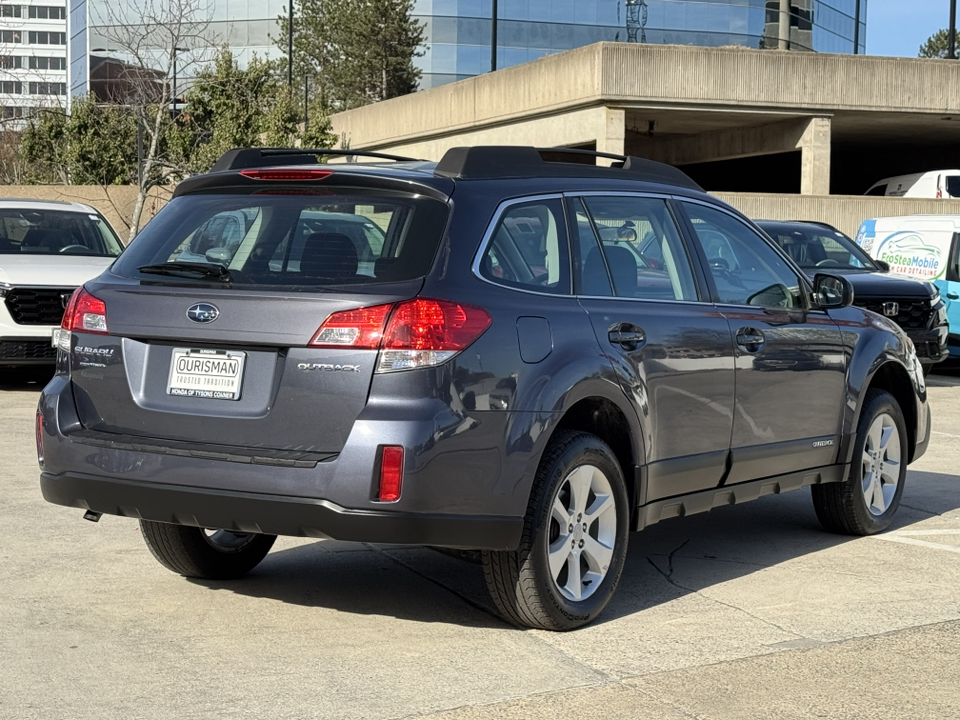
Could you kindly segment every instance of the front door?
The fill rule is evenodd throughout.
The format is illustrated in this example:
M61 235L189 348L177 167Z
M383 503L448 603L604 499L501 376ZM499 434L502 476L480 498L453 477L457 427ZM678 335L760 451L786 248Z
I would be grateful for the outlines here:
M833 464L836 460L845 391L846 361L839 328L825 312L811 308L805 287L798 275L764 237L733 214L703 203L683 202L684 207L707 269L719 310L729 322L736 353L736 407L733 423L731 468L726 485Z
M717 487L723 477L729 450L734 394L733 345L727 321L710 302L701 302L693 265L666 200L654 197L590 195L570 200L570 226L575 229L576 285L581 303L589 315L600 347L613 364L623 389L636 408L645 432L648 501Z

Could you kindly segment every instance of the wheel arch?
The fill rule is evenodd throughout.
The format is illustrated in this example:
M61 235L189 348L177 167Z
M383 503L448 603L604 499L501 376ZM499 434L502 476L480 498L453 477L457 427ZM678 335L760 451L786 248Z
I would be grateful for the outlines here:
M853 415L849 433L846 438L846 451L845 456L848 462L852 460L853 442L863 409L867 392L874 388L886 391L896 400L903 414L907 432L908 462L912 462L916 451L920 418L914 382L905 366L893 357L885 356L877 359L869 373L859 385L855 411Z
M592 434L604 441L612 450L622 471L627 488L630 507L631 521L641 493L640 481L637 469L645 464L645 453L639 423L631 409L623 406L606 395L588 394L571 403L551 431L551 439L560 431L575 430Z

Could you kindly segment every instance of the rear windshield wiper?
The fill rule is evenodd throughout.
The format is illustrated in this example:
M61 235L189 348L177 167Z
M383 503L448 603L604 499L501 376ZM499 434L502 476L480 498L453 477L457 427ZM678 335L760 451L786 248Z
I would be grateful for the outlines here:
M229 283L233 281L230 271L222 265L214 263L198 263L173 261L142 266L137 269L142 273L149 274L167 275L181 277L211 278L222 282Z

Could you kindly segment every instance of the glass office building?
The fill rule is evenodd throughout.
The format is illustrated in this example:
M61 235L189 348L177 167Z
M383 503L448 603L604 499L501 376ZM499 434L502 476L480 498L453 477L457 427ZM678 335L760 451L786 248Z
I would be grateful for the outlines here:
M789 27L789 37L783 40L791 50L849 53L865 51L867 0L497 0L497 68L503 68L600 41L717 46L735 45L756 48L775 48L781 46L781 28ZM421 88L427 88L488 72L492 64L493 0L415 0L414 16L426 26L424 55L415 61L422 71ZM261 57L279 57L284 53L270 39L278 33L277 17L286 14L287 0L209 0L210 15L209 36L214 45L227 44L242 63L256 53ZM131 22L135 24L137 0L69 0L68 82L71 96L78 96L90 90L90 52L123 58L96 27L104 6L130 9Z
M655 44L679 44L716 47L732 45L759 48L778 48L782 13L791 30L785 44L792 50L843 53L865 52L867 0L497 0L497 68L528 62L543 56L602 41L639 42ZM428 47L419 64L423 71L421 87L430 87L490 71L493 0L416 0L415 12L427 29Z

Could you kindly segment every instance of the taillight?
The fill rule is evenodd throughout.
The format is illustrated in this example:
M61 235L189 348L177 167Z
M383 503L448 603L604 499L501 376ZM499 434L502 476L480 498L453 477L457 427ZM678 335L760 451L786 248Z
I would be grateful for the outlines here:
M327 318L309 343L310 347L365 349L380 349L380 355L376 372L383 373L439 365L472 344L492 323L491 317L484 309L443 300L416 298L396 305L388 304L334 313Z
M377 500L384 502L394 502L400 498L402 487L403 472L404 450L402 446L384 446L381 455L380 474Z
M416 298L399 304L391 315L383 336L377 372L389 372L441 364L473 343L492 323L491 317L484 309L443 300Z
M106 307L104 302L91 294L82 287L76 290L71 297L64 314L61 326L63 330L100 334L108 334Z
M302 181L319 180L327 177L333 174L330 170L315 168L289 168L287 169L250 169L242 170L240 174L251 179L262 180L285 181Z
M330 315L317 332L309 344L314 347L369 349L379 349L386 317L394 305L387 304L340 312Z

